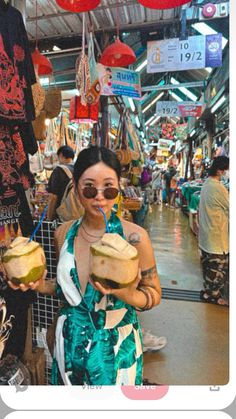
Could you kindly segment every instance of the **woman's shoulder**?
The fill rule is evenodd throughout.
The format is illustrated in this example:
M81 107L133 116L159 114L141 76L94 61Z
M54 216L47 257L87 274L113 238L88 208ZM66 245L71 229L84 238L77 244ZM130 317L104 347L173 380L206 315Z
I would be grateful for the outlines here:
M61 247L65 240L66 235L71 226L77 221L75 220L72 220L64 222L55 230L54 236L55 238L60 248Z
M138 225L123 219L121 219L122 226L127 240L129 243L135 245L135 244L144 243L149 239L149 236L146 230L142 227Z

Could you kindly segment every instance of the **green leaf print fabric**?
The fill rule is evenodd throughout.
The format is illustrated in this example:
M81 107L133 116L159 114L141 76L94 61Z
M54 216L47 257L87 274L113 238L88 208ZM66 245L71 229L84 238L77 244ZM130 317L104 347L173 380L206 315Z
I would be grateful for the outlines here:
M140 325L134 308L113 296L105 296L88 283L83 296L76 267L74 253L74 241L82 220L82 218L74 223L67 233L65 241L61 249L57 272L57 294L64 301L64 305L60 312L57 324L51 382L55 385L138 385L142 384L142 377L143 361ZM108 223L110 233L117 233L124 237L123 228L120 220L113 211Z

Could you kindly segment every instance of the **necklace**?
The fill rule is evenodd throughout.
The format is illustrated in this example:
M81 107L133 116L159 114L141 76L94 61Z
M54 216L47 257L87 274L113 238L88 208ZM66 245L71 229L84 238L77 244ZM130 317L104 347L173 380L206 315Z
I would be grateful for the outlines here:
M84 235L83 230L81 230L81 235L84 240L88 243L92 244L98 242L98 239L99 239L103 236L97 237L97 239L92 241L91 241L87 239Z
M102 237L104 233L103 232L102 236L97 236L90 233L86 231L86 230L83 224L81 224L81 225L83 229L87 235L95 238L101 238Z

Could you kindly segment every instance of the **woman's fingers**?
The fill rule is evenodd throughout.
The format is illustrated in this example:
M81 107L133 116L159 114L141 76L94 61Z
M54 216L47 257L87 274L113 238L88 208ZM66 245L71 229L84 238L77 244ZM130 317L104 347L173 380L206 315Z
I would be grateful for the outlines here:
M109 289L102 287L102 285L98 282L94 282L94 285L96 289L105 295L111 294L112 289L109 288Z
M29 289L33 290L37 290L37 289L40 285L42 281L44 281L47 275L47 270L45 270L43 276L38 280L34 282L30 282L30 283L26 285L22 283L21 283L18 285L13 284L11 281L8 281L8 286L14 290L20 290L23 292L25 292L29 290Z

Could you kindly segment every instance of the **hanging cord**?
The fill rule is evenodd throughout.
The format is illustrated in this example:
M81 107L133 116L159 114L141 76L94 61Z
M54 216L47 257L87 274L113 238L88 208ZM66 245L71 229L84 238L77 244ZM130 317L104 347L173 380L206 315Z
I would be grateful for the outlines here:
M82 40L82 52L78 68L77 79L77 87L80 91L81 99L81 104L85 106L87 104L86 95L91 86L90 78L90 74L88 58L85 53L85 13L83 13L83 19Z
M118 2L117 0L116 7L116 19L117 23L116 21L117 25L117 39L119 39L119 15L118 6Z
M36 41L36 49L38 49L38 0L36 0L36 35L35 33Z

